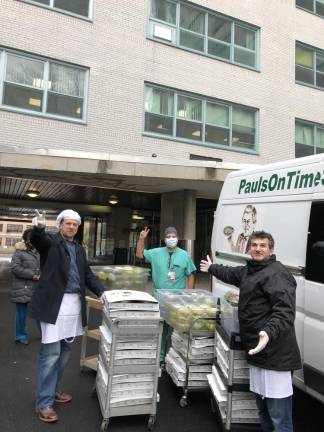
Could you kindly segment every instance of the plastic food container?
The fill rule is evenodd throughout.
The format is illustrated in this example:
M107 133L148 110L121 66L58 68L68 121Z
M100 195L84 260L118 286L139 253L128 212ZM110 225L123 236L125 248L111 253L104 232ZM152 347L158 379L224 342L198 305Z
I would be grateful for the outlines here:
M199 318L215 318L217 310L218 310L216 298L208 291L202 290L192 290L187 289L183 290L158 290L157 294L160 305L160 309L161 315L171 327L181 332L188 332L194 319ZM195 323L193 329L198 330L212 332L215 328L215 321L202 320Z
M226 299L222 298L221 297L220 303L221 301L221 313L220 315L221 325L229 335L232 332L239 333L238 307L236 306L232 306Z
M125 266L112 266L91 266L91 269L94 273L99 279L107 290L125 289L138 290L145 291L147 286L148 278L150 273L150 269L146 268L125 265Z

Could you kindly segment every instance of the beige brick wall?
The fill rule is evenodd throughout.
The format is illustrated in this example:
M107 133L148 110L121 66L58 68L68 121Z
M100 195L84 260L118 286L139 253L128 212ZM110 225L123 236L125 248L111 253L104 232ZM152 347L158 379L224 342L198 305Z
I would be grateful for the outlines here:
M324 92L295 84L294 75L295 39L324 49L324 20L296 8L294 0L253 0L243 1L211 0L197 1L198 4L261 27L260 44L260 73L151 41L146 38L147 14L147 0L94 0L94 21L90 22L15 0L0 0L0 42L4 46L90 67L90 77L87 125L83 125L0 110L0 146L34 149L43 148L80 150L149 156L154 153L161 157L189 158L189 153L222 158L226 161L249 163L264 163L294 157L294 118L299 117L324 124ZM142 136L144 80L258 108L260 112L260 156L252 155Z

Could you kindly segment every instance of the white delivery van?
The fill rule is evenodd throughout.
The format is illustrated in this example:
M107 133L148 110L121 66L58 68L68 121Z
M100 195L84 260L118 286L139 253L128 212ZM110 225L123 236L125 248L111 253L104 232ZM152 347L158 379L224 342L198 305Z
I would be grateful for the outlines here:
M225 265L244 265L249 257L247 253L249 245L249 237L253 231L262 230L272 233L275 241L275 255L293 274L297 282L297 309L295 326L304 369L294 374L294 384L311 395L324 402L324 250L321 257L312 247L314 243L324 239L324 154L322 154L233 172L226 177L216 210L212 238L212 247L213 261ZM213 278L213 290L220 298L227 291L233 287Z

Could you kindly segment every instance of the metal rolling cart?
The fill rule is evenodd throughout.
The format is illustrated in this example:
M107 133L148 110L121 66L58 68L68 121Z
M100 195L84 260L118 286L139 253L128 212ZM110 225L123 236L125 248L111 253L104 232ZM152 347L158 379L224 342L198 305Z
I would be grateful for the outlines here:
M228 355L225 363L219 351L216 353L214 366L215 372L221 380L221 384L225 390L226 394L225 401L221 402L221 398L214 393L212 386L212 406L215 407L215 401L223 424L223 429L230 432L232 423L241 423L245 424L254 423L259 423L256 404L254 397L249 390L249 378L248 373L241 377L236 372L236 363L239 363L239 367L246 364L241 370L245 368L248 372L248 366L245 360L243 356L244 351L241 343L239 333L233 332L227 333L219 323L216 323L215 335L215 339L225 343L228 350ZM238 414L233 417L233 403L239 408ZM237 399L235 396L236 391L239 396ZM216 341L216 350L218 343Z
M213 362L209 359L193 360L191 357L192 344L195 337L214 337L214 332L205 330L194 330L195 324L196 324L202 321L216 321L216 318L206 317L198 317L191 322L188 333L182 333L187 339L187 345L185 355L177 350L175 350L176 352L182 359L185 364L185 376L184 383L182 387L182 395L179 402L180 407L184 408L188 406L188 393L192 391L200 391L208 389L208 383L206 380L206 384L197 386L190 386L190 367L201 366L201 367L205 366L207 367ZM167 371L171 376L173 380L175 382L172 376L172 372L170 370L167 364ZM207 375L207 372L204 374Z
M102 311L103 306L100 300L86 295L86 308L87 322L88 324L82 336L81 346L80 365L80 371L83 372L85 368L97 371L98 354L96 354L89 356L86 355L88 338L90 338L99 341L99 328L90 329L88 328L89 322L90 312L92 309Z
M149 430L153 429L156 420L157 400L157 392L159 372L160 348L163 323L162 319L143 318L130 320L125 318L109 318L103 314L103 322L109 329L111 333L111 342L108 354L104 349L103 342L100 337L98 372L95 387L103 419L101 425L101 432L107 431L110 418L117 416L140 415L148 414L149 417L147 426ZM140 364L127 364L127 361L120 364L116 359L116 348L119 340L126 337L135 338L139 335L155 341L156 345L155 358L149 365L147 359ZM114 377L120 378L122 374L137 374L137 379L141 380L140 374L151 374L153 380L152 385L140 402L126 403L119 403L113 402L112 395L115 381ZM107 379L103 379L103 373ZM130 390L125 390L129 394Z
M179 402L180 407L188 407L188 391L195 391L204 390L209 387L207 383L206 386L196 387L191 387L187 384L189 384L189 378L190 366L196 365L198 364L190 360L190 355L193 337L206 336L212 336L215 334L212 332L194 330L195 324L200 321L212 321L216 322L216 318L200 317L202 318L197 318L193 320L189 329L188 338L188 344L186 356L186 367L185 384L183 388L183 394ZM199 364L203 364L201 361Z

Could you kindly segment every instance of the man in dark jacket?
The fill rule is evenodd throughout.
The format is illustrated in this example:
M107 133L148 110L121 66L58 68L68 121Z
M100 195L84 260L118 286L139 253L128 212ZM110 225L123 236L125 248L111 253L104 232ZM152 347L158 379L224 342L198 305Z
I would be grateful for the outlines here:
M28 338L26 328L27 306L31 299L37 282L39 278L39 270L40 266L39 259L39 255L30 242L31 229L26 229L23 234L23 242L16 242L15 249L16 249L12 257L10 267L13 278L12 279L11 301L16 304L16 325L15 342L20 343L24 345L28 345Z
M252 260L247 262L247 266L230 267L213 264L208 256L207 261L201 260L200 271L207 271L222 281L237 286L240 290L239 303L238 308L241 340L247 350L247 359L250 366L250 389L255 393L263 432L293 432L292 417L292 371L301 368L301 361L294 328L295 313L296 283L294 278L276 258L273 254L274 242L271 234L261 231L252 233L250 253Z
M86 307L85 296L87 287L98 296L102 295L104 289L101 283L92 272L87 262L85 252L82 246L74 241L81 221L79 214L72 210L65 210L58 215L56 222L59 233L52 235L45 232L45 219L42 214L33 219L34 227L31 236L31 242L40 254L41 277L30 304L30 317L40 321L42 333L42 340L39 357L37 373L36 412L40 420L50 423L58 420L57 414L53 408L54 401L58 403L66 403L72 401L72 396L62 392L58 386L70 354L71 344L76 336L81 335L86 324Z

